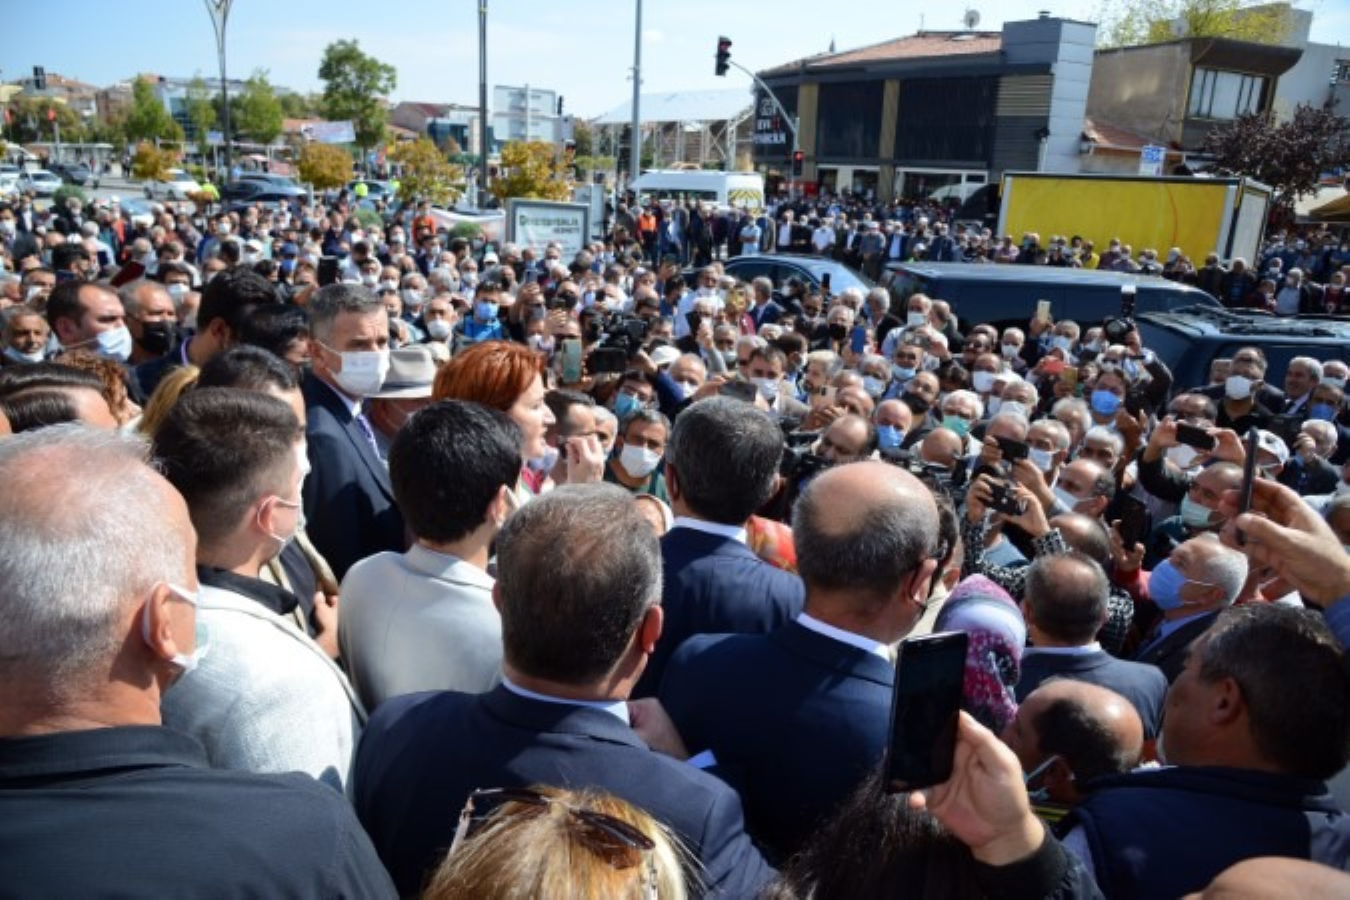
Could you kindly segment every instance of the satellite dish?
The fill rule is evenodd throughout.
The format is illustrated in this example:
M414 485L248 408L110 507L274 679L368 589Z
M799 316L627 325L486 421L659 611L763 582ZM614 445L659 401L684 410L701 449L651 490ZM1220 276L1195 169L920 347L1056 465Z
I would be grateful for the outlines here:
M964 24L967 29L973 29L980 23L980 15L978 11L972 8L966 10L963 19Z

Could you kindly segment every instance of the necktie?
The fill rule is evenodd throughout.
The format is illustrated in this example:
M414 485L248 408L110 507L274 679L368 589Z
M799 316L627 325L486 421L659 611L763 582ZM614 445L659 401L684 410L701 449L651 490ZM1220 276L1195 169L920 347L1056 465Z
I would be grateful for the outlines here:
M377 459L383 460L375 434L371 425L367 417L361 411L355 415L354 419L358 427L371 449Z

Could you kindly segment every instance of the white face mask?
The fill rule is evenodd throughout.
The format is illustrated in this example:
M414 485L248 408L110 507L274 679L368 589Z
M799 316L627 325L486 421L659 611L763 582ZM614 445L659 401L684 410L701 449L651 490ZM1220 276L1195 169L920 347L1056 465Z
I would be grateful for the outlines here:
M752 378L751 381L756 385L761 396L768 402L772 403L778 396L780 383L779 379L767 378Z
M906 320L908 327L913 328L923 327L927 323L927 316L921 312L908 312Z
M1242 400L1251 397L1253 381L1243 376L1237 375L1230 375L1225 382L1225 391L1227 398L1235 400Z
M1043 473L1047 473L1053 468L1054 453L1050 451L1045 451L1031 446L1028 450L1028 456L1032 463Z
M199 610L199 595L172 584L165 583L167 587L178 597L198 609L196 616L195 639L195 647L191 654L176 654L168 660L180 669L181 674L185 675L196 669L200 662L207 654L209 647L209 632L205 623L201 618ZM150 614L150 604L146 603L143 608L142 633L144 640L149 644L151 631Z
M1170 460L1182 470L1188 470L1192 465L1198 454L1196 450L1188 445L1179 444L1170 448L1166 451L1166 458Z
M633 445L625 445L620 453L619 461L625 471L630 475L636 478L641 478L649 476L661 461L661 455L650 449Z
M972 373L972 384L976 392L982 394L987 394L992 390L996 377L996 373L985 371L976 371Z
M1018 357L1021 349L1020 345L1012 344L1001 344L1001 350L1002 354L1005 359L1014 359Z
M440 341L444 341L450 336L452 329L451 323L447 320L443 319L434 319L426 322L426 330L429 336L434 339Z
M120 363L125 362L130 358L133 347L133 338L125 324L98 334L94 341L96 345L95 352L102 357L113 360Z
M341 358L341 370L333 373L334 380L343 391L352 396L360 398L366 397L379 391L390 366L389 350L376 350L374 351L345 351L338 354Z

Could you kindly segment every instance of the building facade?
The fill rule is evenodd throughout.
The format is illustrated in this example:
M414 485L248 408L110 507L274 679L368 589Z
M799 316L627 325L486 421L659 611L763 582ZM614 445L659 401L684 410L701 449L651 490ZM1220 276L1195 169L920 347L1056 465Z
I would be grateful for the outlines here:
M883 199L959 201L1009 170L1078 172L1083 124L1092 69L1096 25L1048 16L1005 24L1001 32L927 32L855 50L820 55L759 73L781 103L783 111L763 92L757 94L753 126L755 166L770 175L789 173L794 149L804 155L800 181L807 190L851 191Z

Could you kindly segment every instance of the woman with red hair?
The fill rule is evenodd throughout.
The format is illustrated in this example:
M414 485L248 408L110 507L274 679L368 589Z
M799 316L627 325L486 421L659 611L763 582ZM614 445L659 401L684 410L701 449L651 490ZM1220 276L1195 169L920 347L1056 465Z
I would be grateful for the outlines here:
M521 479L514 496L518 503L528 501L528 495L539 493L547 483L552 464L545 461L553 450L545 440L546 430L556 422L545 402L544 365L541 356L523 345L502 341L486 341L469 346L438 371L432 394L435 400L451 399L476 402L504 413L518 425L522 433L521 455L524 462ZM602 455L597 467L589 457L600 453L596 448L586 448L577 440L568 443L567 473L604 469ZM570 479L576 481L595 481L597 477ZM564 477L556 477L559 483L570 480Z

